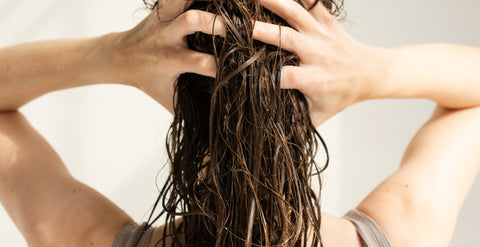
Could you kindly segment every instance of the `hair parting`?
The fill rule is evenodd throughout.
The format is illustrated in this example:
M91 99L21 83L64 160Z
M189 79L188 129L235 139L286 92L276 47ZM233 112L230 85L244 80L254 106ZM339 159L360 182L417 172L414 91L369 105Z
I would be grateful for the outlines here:
M172 237L174 246L238 247L261 246L293 246L297 247L322 246L320 231L321 220L319 199L320 191L315 193L312 188L312 179L316 178L321 186L320 173L327 167L329 158L325 142L316 130L310 119L307 101L299 90L280 89L281 68L286 65L297 65L298 59L295 55L280 48L262 43L253 39L254 20L268 22L284 26L288 25L285 21L260 5L260 0L196 0L189 8L211 12L224 19L227 27L226 37L208 35L198 32L187 37L189 49L214 55L217 63L216 79L189 73L180 75L175 88L174 101L174 116L166 141L168 157L171 165L169 177L161 190L144 231L165 215L164 237ZM344 2L331 0L316 1L312 6L303 6L309 10L321 3L337 17L340 13ZM314 159L320 143L326 154L326 163L320 167ZM144 0L147 7L155 9L157 2ZM156 207L161 207L161 213L154 217ZM175 223L176 217L183 217L180 224Z

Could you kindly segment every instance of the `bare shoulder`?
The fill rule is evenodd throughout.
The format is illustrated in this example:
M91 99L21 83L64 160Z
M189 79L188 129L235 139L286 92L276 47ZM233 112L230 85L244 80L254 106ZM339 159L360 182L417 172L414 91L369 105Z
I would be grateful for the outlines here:
M431 118L418 132L409 145L398 170L382 183L368 196L359 204L358 209L364 212L378 222L395 246L448 246L455 228L458 213L480 169L480 154L478 150L480 143L480 107L460 110L449 110L438 106Z

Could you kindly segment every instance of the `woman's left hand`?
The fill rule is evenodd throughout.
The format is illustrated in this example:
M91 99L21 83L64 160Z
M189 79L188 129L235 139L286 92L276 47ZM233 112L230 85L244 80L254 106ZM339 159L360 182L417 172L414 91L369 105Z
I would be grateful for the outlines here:
M262 22L256 22L254 30L254 38L263 42L281 47L296 54L299 58L298 66L284 66L281 75L281 86L285 89L298 89L304 94L309 104L312 121L317 126L349 106L364 100L382 97L388 90L388 86L382 81L384 70L384 57L386 49L369 46L356 41L344 31L333 15L322 5L321 1L312 9L308 11L298 3L292 0L262 0L262 5L285 19L293 27L282 27ZM312 6L315 0L302 0L306 6Z

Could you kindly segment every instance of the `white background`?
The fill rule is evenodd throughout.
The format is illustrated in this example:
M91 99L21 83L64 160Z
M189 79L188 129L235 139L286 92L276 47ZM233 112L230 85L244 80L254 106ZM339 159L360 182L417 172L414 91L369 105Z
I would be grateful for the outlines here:
M144 220L156 196L156 180L161 186L167 169L160 170L166 163L164 143L167 130L172 116L155 102L136 89L124 86L100 85L55 92L33 101L21 109L34 126L52 144L74 176L107 196L139 222ZM325 212L340 216L360 202L372 189L397 168L404 149L415 132L429 116L435 104L424 100L380 100L361 103L348 109L321 126L319 130L329 145L332 161L324 176L324 187L321 201ZM480 2L471 0L448 1L444 0L406 0L402 1L384 0L346 0L347 19L343 23L344 28L356 38L369 44L388 47L418 43L443 42L466 44L480 46L479 16ZM36 40L93 36L115 31L124 31L138 23L146 13L140 0L45 0L41 1L11 0L0 0L0 47ZM480 219L480 182L478 178L461 212L451 247L480 246ZM25 240L0 206L0 246L26 246ZM324 157L320 151L319 162Z

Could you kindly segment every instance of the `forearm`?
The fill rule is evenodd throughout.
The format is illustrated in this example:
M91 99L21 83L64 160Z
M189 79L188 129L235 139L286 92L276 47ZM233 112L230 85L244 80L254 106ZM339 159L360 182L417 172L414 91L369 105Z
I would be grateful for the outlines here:
M384 64L389 67L388 71L383 78L383 82L377 82L388 84L385 97L392 98L422 98L429 99L446 108L463 108L476 106L480 106L480 48L468 46L449 44L423 44L392 48L387 52L391 61Z
M110 83L114 81L106 73L109 62L104 41L105 37L97 38L45 41L23 44L5 48L0 50L0 111L4 111L15 110L29 101L37 97L50 92L58 90L100 83Z

